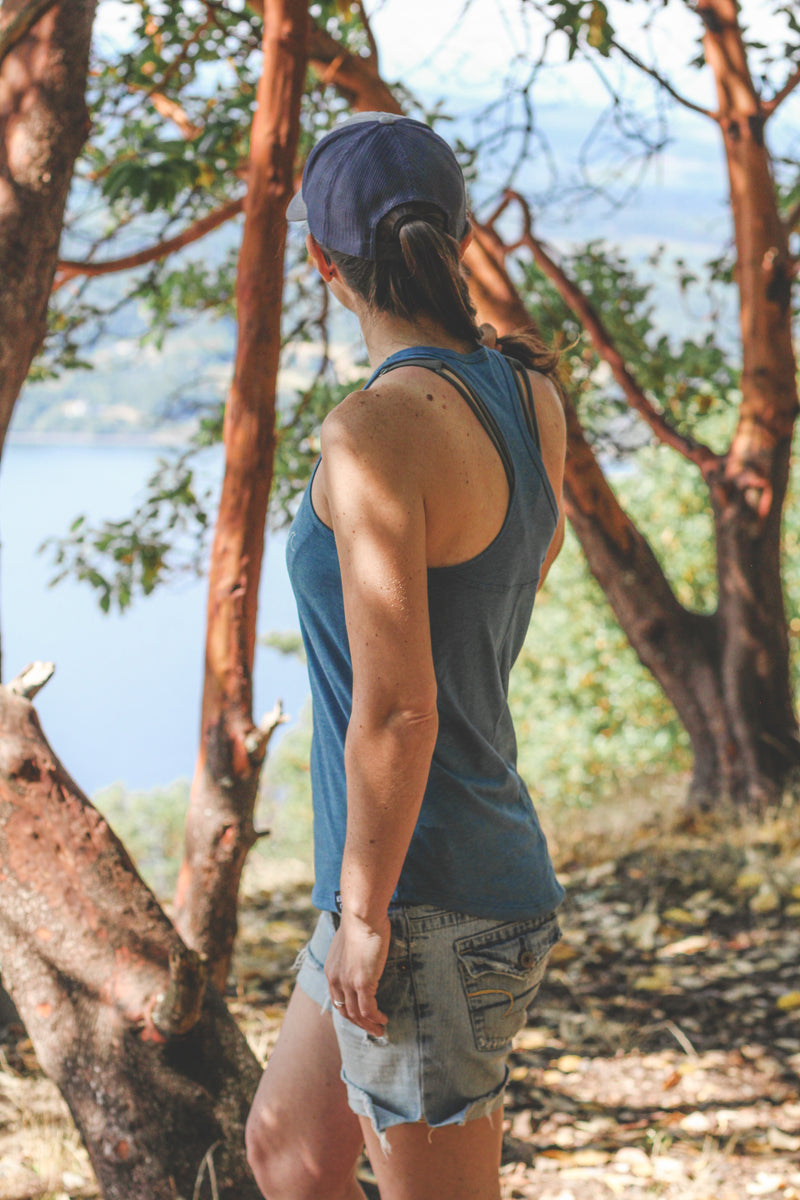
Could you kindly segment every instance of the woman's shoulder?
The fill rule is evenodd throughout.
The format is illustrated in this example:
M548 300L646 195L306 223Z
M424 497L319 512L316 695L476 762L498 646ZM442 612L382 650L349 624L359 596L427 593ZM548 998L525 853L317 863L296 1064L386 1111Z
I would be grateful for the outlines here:
M566 444L566 419L563 401L559 389L550 377L536 370L528 370L527 374L531 384L537 420L543 441L550 439L559 444Z
M321 431L323 450L326 445L356 443L364 453L378 452L390 445L401 445L410 450L419 445L421 429L433 415L435 386L426 372L419 367L403 366L384 377L380 377L367 387L348 394L324 419Z
M386 487L397 494L423 488L431 430L418 391L402 379L379 380L368 388L351 393L325 417L321 430L321 455L327 481L331 482L334 474L354 487L357 480L375 487Z

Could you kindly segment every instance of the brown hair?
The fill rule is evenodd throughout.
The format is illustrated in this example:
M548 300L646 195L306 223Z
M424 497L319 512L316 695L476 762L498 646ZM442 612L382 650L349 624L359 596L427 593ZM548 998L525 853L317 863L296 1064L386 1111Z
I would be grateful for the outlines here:
M341 273L345 281L372 308L411 320L422 313L437 322L452 336L478 346L482 336L459 257L459 242L444 230L444 215L434 206L416 202L399 205L383 218L377 228L375 261L330 250L324 251ZM497 348L505 355L515 358L525 366L555 377L559 355L545 344L533 321L530 326L498 339Z

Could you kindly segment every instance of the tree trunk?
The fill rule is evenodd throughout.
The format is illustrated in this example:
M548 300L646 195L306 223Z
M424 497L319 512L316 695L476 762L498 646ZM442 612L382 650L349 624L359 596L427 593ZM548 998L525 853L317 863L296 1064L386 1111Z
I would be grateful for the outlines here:
M194 1188L206 1156L212 1157L218 1196L227 1200L258 1200L260 1195L247 1166L244 1151L244 1121L261 1070L215 989L205 985L202 963L185 946L139 876L118 839L68 775L46 741L31 703L0 687L0 954L4 981L20 1011L42 1067L59 1087L82 1135L106 1200L165 1200L212 1195L208 1178L196 1194Z
M719 595L718 608L721 688L734 737L731 750L739 782L733 797L757 806L776 798L800 761L800 744L791 691L789 642L783 599L780 553L781 516L788 479L792 433L798 409L797 368L793 349L789 236L781 220L765 135L766 111L751 77L736 0L701 0L696 9L705 25L704 51L715 78L727 165L736 250L742 349L742 397L737 428L720 477L711 481L716 530Z
M93 0L73 0L50 9L0 63L0 449L1 453L14 405L46 330L46 311L56 266L65 205L75 161L90 128L84 97L94 5ZM22 0L4 0L0 12L0 30L5 30L26 5Z
M212 981L224 989L237 925L238 888L246 854L254 842L253 814L259 776L274 718L256 728L252 716L252 672L256 633L257 603L268 500L272 476L287 203L292 195L301 98L306 66L307 0L269 0L265 6L264 63L252 133L246 217L237 278L238 338L234 378L227 402L224 432L226 459L220 506L210 562L205 671L200 741L187 821L186 846L176 895L176 924L188 944L208 956Z

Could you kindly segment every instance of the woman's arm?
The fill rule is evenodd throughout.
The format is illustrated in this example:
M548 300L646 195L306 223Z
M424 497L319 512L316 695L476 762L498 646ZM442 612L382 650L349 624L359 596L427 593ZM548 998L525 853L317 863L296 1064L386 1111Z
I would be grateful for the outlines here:
M389 946L388 906L396 886L422 802L437 732L436 686L431 649L427 591L424 453L419 451L420 428L392 388L383 393L355 394L326 419L321 433L324 492L337 544L353 673L353 704L345 745L347 788L347 831L341 879L342 922L325 967L333 998L345 1000L344 1014L372 1034L382 1033L386 1019L378 1013L375 996Z

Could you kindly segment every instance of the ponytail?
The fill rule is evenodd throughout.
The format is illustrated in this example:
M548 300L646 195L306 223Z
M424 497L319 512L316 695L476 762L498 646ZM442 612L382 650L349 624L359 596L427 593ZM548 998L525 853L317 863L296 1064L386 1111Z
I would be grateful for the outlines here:
M459 242L444 230L444 214L436 207L418 201L397 206L381 220L377 228L375 260L357 257L330 250L324 251L341 273L346 283L372 308L412 321L422 314L438 323L452 336L478 347L483 338L461 264ZM555 383L559 355L545 344L536 326L532 322L529 327L497 339L497 350L550 377Z
M560 353L545 343L535 324L531 322L529 326L516 330L512 334L497 338L496 347L504 356L515 359L528 369L536 371L550 378L560 391L561 386L558 377Z
M329 250L327 254L341 272L344 279L372 308L412 321L422 313L442 326L454 337L478 346L481 338L475 311L461 267L458 241L444 230L444 215L439 209L430 205L415 202L397 206L380 221L376 235L377 260L363 259Z

